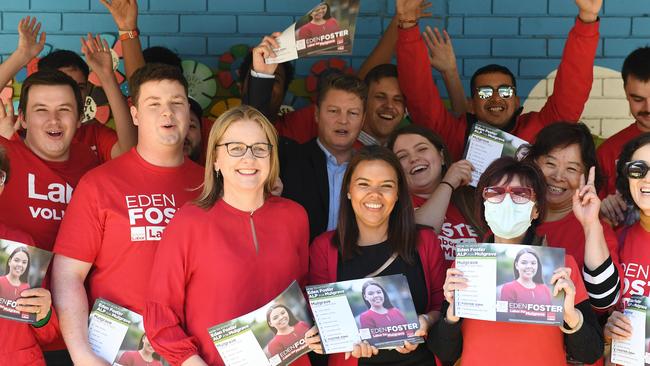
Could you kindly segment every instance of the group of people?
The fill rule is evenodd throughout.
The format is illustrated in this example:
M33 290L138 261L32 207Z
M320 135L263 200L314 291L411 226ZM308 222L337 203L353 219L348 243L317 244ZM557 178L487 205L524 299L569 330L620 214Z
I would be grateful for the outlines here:
M241 64L240 77L244 105L226 111L214 122L202 118L200 107L190 98L177 55L157 46L142 51L136 0L102 1L115 21L122 42L130 102L121 93L112 70L110 50L105 41L90 34L80 42L86 62L73 51L57 50L42 58L36 71L23 82L16 119L11 103L0 107L0 237L55 252L53 262L42 288L17 289L16 310L37 315L34 325L1 319L0 364L110 365L92 351L88 338L88 312L99 297L143 315L146 333L141 351L127 354L131 365L145 365L152 360L152 349L171 365L224 365L206 329L262 307L296 280L301 286L396 274L406 276L420 326L415 335L426 337L426 344L405 344L393 350L379 350L363 341L346 354L318 355L323 349L317 328L291 318L289 308L268 309L267 324L277 334L268 350L281 349L282 337L300 331L312 352L296 360L295 365L414 365L499 363L540 365L602 362L605 342L631 337L631 325L621 310L632 295L648 295L650 216L650 47L636 49L624 61L622 76L634 123L596 149L589 128L578 122L592 84L602 0L575 0L579 13L568 36L552 94L539 112L522 113L514 74L502 65L486 65L473 74L468 98L462 88L450 37L436 29L420 32L417 21L428 13L423 0L396 0L396 15L356 75L331 72L320 80L315 104L281 116L277 115L294 72L292 64L266 64L263 59L274 56L277 32L264 38ZM463 319L454 314L454 294L467 288L467 280L454 265L456 244L465 242L539 245L565 248L565 264L549 278L553 294L564 292L564 324L560 327ZM532 143L526 158L499 158L483 173L476 188L469 187L473 165L462 157L469 129L477 122L487 123ZM19 39L15 52L0 65L0 86L43 50L46 36L37 20L28 16L18 24ZM115 119L115 131L94 120L81 124L90 68L98 75ZM378 321L394 310L385 304L382 287L371 284L363 291L370 308L363 322ZM429 68L439 71L451 97L451 111L444 105ZM537 292L536 270L529 269L511 285ZM22 264L7 264L7 286L16 286ZM534 267L535 254L522 253L513 265ZM398 129L407 112L412 123ZM395 52L398 65L389 64Z

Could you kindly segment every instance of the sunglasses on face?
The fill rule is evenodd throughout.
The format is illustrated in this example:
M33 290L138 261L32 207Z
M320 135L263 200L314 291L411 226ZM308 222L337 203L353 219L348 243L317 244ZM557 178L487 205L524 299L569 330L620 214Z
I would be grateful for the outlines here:
M514 203L519 204L524 204L534 199L535 194L532 188L528 187L508 186L509 187L497 186L485 187L482 194L483 199L489 202L494 203L499 203L503 202L506 194L509 193L511 198Z
M509 99L515 95L515 87L507 85L500 85L496 90L500 98L505 99ZM492 97L496 89L491 86L480 86L476 88L477 94L480 99L488 99Z
M247 145L241 142L229 142L222 144L216 144L217 147L221 146L225 146L228 153L231 157L240 157L244 156L249 149L254 156L258 158L264 158L269 156L271 152L273 145L266 143L256 143L251 145Z
M634 161L626 162L624 171L629 179L641 179L645 178L645 177L648 172L649 168L646 162L642 160L638 160Z

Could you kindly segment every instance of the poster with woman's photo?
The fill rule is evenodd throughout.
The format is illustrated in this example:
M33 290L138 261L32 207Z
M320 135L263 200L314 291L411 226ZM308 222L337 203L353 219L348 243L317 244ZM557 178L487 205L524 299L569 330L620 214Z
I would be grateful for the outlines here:
M23 291L34 287L42 287L42 282L52 257L52 253L26 244L8 240L0 239L0 282L0 317L15 320L32 323L36 322L36 314L21 312L16 309L16 301L20 298Z
M466 145L464 156L465 159L471 162L474 168L470 185L476 187L482 174L493 161L501 157L507 156L514 157L519 161L524 159L528 154L531 146L527 141L487 124L477 122L472 127Z
M354 344L364 340L379 348L388 349L403 345L405 340L415 344L423 342L422 338L413 335L419 328L418 314L415 309L406 277L402 274L346 281L306 287L311 308L317 325L325 353L335 353L352 351Z
M641 366L650 365L650 312L648 312L649 298L639 295L632 295L630 300L625 308L624 313L630 321L632 328L632 335L630 339L626 340L612 340L611 362L615 364L626 366Z
M208 331L222 359L227 366L259 365L264 366L288 365L310 351L304 340L305 333L312 327L313 322L309 313L305 299L298 283L294 281L283 293L264 306L252 312L227 322L211 327Z
M97 299L89 316L88 337L93 352L114 366L159 366L168 365L154 350L145 333L142 315L103 299Z
M456 268L463 272L464 277L468 279L468 288L455 292L455 314L460 317L484 320L555 325L563 325L563 311L564 293L560 292L557 296L553 296L553 286L550 282L554 270L565 266L565 249L557 248L511 244L480 244L460 243L456 249Z
M274 50L276 57L265 59L267 64L287 62L302 57L316 55L333 55L351 54L353 45L356 19L359 9L359 0L327 0L319 3L285 30L277 39L280 48Z

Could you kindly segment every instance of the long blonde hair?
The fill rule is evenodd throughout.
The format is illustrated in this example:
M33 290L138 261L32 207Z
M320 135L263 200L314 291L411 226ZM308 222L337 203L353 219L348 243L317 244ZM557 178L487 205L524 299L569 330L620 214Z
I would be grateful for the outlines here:
M202 191L198 198L194 201L196 205L202 208L207 209L211 208L215 203L219 199L223 196L223 177L215 171L214 166L217 156L217 147L216 145L220 143L223 136L230 126L242 120L250 120L258 123L266 135L268 142L272 145L270 157L270 169L269 174L264 184L264 192L267 197L269 195L275 182L279 176L278 142L277 133L273 125L269 121L261 112L254 108L246 105L242 105L225 111L215 122L211 129L208 140L204 180L202 187Z

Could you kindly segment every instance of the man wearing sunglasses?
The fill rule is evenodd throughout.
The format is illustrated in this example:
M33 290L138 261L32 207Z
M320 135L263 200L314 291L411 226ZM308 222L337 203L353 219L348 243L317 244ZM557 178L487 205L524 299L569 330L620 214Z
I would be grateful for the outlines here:
M597 156L606 184L598 195L602 198L601 213L616 225L622 223L629 225L639 217L630 210L628 214L628 206L621 194L616 191L616 164L624 144L645 132L650 132L650 47L642 47L635 50L626 57L621 71L625 93L629 104L630 112L635 119L633 123L616 134L610 137L598 148Z
M578 121L588 98L593 79L593 64L598 43L598 13L602 5L602 0L575 0L579 10L578 18L568 36L554 86L554 91L540 111L523 114L513 73L506 67L493 64L478 69L471 78L471 97L468 104L469 113L457 118L446 109L429 69L429 55L423 39L417 26L416 16L420 0L396 0L396 7L400 22L399 37L396 48L400 86L405 95L409 114L416 123L426 126L442 136L455 160L461 158L471 126L478 121L486 123L518 136L526 141L533 141L535 136L544 126L557 121ZM458 73L454 67L445 73ZM452 77L443 73L443 80Z

